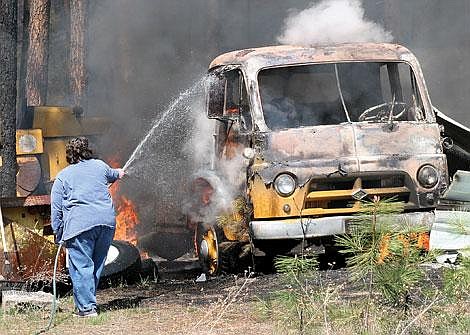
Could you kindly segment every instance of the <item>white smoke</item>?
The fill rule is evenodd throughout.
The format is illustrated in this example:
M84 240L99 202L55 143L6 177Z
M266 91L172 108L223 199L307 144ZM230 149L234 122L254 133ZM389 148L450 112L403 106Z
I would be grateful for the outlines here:
M215 155L215 120L206 117L204 101L194 101L191 106L192 114L192 134L184 145L183 151L191 161L193 173L190 177L190 182L195 182L202 179L208 183L213 188L213 193L210 200L206 203L201 202L201 194L197 187L188 191L189 197L183 201L182 212L189 216L190 220L194 222L204 222L208 224L213 224L217 222L216 218L223 213L231 210L232 202L239 194L246 177L246 168L249 161L242 156L243 148L238 148L231 159L227 159L225 154L220 155ZM206 83L205 87L207 89L211 86ZM188 186L193 188L197 183ZM214 79L208 76L207 80ZM238 127L238 125L233 125L233 127Z
M213 155L214 143L214 132L215 120L207 118L205 111L204 101L196 101L191 107L192 112L194 113L192 121L192 135L184 145L183 151L188 155L192 161L193 167L197 169L205 166L206 168L210 163Z
M382 26L365 18L364 9L360 0L321 0L323 1L313 3L310 7L302 11L292 12L286 19L284 23L284 29L281 35L276 39L279 43L284 44L301 45L306 46L332 44L354 42L391 42L393 38L390 32L386 31Z

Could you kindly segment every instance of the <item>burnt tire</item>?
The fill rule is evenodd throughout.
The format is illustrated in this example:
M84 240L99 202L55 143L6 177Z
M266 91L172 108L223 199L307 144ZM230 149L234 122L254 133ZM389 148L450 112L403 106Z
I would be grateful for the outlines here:
M108 252L108 256L102 273L100 279L100 283L99 287L106 287L118 284L131 284L138 281L142 266L139 250L133 245L127 241L113 240Z
M214 276L218 274L220 270L219 261L219 244L222 237L220 230L213 226L208 224L203 223L199 223L196 228L194 234L195 234L194 239L196 248L196 252L198 256L200 265L203 272L209 275ZM207 240L206 241L205 247L203 247L203 240Z
M241 253L241 244L238 242L232 242L227 241L219 243L219 273L236 273L240 271L240 263L239 256Z
M249 244L245 242L233 241L229 241L226 237L222 229L216 225L212 226L202 223L198 225L195 238L198 248L198 255L200 264L203 272L209 275L216 276L222 273L239 273L248 268L251 264L251 253L244 252L244 247ZM209 230L212 231L214 239L215 246L213 250L216 254L211 255L216 256L216 260L212 258L213 262L208 262L208 259L204 257L200 251L202 249L201 244L203 237Z
M192 232L188 230L175 233L169 232L153 232L140 237L138 243L138 247L147 252L152 256L156 255L170 261L174 260L191 251L194 246L193 236Z

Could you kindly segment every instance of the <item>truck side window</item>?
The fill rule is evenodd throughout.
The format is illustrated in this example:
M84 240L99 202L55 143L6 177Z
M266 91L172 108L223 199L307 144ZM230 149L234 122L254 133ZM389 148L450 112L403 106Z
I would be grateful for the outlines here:
M420 121L424 120L424 112L421 97L418 90L414 74L411 68L407 63L385 63L381 68L380 72L382 93L384 101L392 101L394 98L396 102L401 102L405 104L407 111L399 120L406 121Z
M252 129L251 113L250 112L248 96L242 73L238 70L233 70L225 73L226 80L225 85L224 115L235 117L240 121L240 129L243 131L248 131Z
M240 76L241 80L241 84L240 105L240 125L242 130L247 131L251 131L252 129L252 123L250 107L249 102L249 98L247 92L246 86L242 76Z
M238 71L233 70L225 73L225 88L224 111L224 115L233 116L237 116L240 111L239 107L240 97L240 78Z
M248 95L244 79L242 73L238 70L232 70L226 72L212 75L209 84L208 109L208 116L216 118L225 119L238 120L240 123L240 129L243 131L250 131L252 128L251 112L250 112Z

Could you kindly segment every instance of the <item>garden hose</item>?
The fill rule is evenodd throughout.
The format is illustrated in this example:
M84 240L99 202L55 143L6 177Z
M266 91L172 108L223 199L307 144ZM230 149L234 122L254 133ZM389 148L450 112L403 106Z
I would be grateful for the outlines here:
M52 326L55 319L57 306L56 282L56 276L57 272L58 260L60 253L62 245L62 243L60 243L58 247L57 253L55 258L53 274L52 287L53 285L53 294L51 310L49 321L48 325L44 328L34 333L34 335L36 335L47 332Z
M9 260L8 250L7 249L6 242L5 229L3 220L3 216L1 206L0 204L0 231L3 249L4 261L3 269L3 273L8 279L11 273L11 264Z

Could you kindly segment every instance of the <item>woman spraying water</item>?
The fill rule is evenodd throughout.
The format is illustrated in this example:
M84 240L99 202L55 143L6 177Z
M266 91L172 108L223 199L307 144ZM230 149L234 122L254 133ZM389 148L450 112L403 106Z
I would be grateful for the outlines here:
M107 186L124 176L124 169L112 169L103 161L92 158L92 153L88 146L88 139L83 136L70 140L66 147L66 159L70 165L62 170L57 176L52 188L51 197L51 215L52 227L58 243L64 243L69 255L69 272L72 280L74 301L77 309L76 315L80 317L97 316L96 299L96 291L108 251L114 236L116 221L112 200Z

